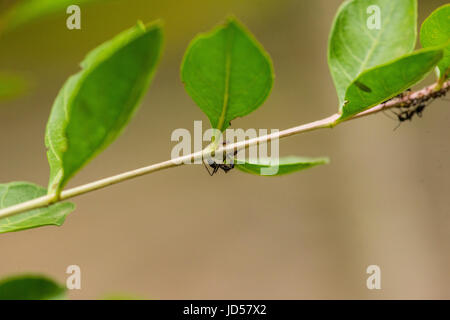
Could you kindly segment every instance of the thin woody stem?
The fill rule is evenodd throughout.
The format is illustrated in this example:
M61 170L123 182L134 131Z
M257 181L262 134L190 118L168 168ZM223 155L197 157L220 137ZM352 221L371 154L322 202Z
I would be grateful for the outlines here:
M251 139L237 142L218 147L214 152L221 153L227 153L233 151L238 151L265 142L324 128L332 128L340 123L371 115L391 108L411 106L419 100L426 101L444 96L450 89L450 81L446 81L441 85L437 83L406 95L392 99L388 101L368 109L350 118L339 121L340 114L333 114L332 116L316 121ZM61 192L60 196L48 195L41 197L22 203L0 210L0 218L5 218L33 209L44 207L54 203L62 201L112 185L148 174L162 170L201 160L212 152L211 147L208 147L201 151L134 170L129 171L66 190Z

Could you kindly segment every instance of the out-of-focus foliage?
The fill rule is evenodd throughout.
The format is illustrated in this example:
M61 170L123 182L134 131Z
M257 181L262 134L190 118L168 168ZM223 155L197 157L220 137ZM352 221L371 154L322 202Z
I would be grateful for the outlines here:
M16 4L9 8L7 11L0 15L0 31L6 32L19 27L25 24L50 14L58 12L58 11L65 12L66 8L71 5L78 5L102 1L112 1L110 0L21 0Z
M17 74L0 72L0 102L7 100L12 99L24 93L28 87L28 83L25 78Z
M0 281L0 300L60 300L65 298L66 294L66 288L53 280L41 275L19 275L6 278Z

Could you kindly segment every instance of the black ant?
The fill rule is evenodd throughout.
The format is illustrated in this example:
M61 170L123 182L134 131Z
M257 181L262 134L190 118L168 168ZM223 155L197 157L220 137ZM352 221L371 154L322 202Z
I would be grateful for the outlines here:
M427 105L433 102L437 98L445 96L446 92L442 90L433 93L429 96L426 96L409 99L409 101L402 102L399 106L395 107L400 111L398 112L390 111L394 113L396 117L399 122L398 126L393 130L396 130L404 121L411 121L416 114L420 119L423 115L423 113ZM407 89L406 91L384 102L385 103L393 99L397 98L401 99L406 97L410 93L411 89Z
M394 99L401 99L405 97L406 96L411 93L412 89L410 88L407 89L407 90L387 100L381 103L384 104L388 102L393 100Z
M408 121L406 120L412 121L414 114L421 118L426 107L428 105L434 101L435 99L440 98L445 96L447 92L441 89L441 90L433 92L428 96L424 96L411 99L408 103L403 103L399 106L395 107L401 111L398 113L392 111L397 117L399 124L394 130L396 130L401 124L403 122ZM405 97L405 93L400 94L397 98ZM406 90L410 92L410 89Z
M226 155L224 158L224 163L217 163L213 160L209 158L207 159L208 165L212 168L211 172L203 161L203 163L210 176L212 176L217 173L219 169L221 169L226 173L234 168L235 164L234 165L234 160L233 158ZM237 150L235 150L233 154L235 157L237 153ZM228 157L229 161L230 159L230 163L225 163ZM223 142L223 146L225 146L227 142Z
M406 120L412 121L412 120L415 114L416 115L421 118L423 114L424 108L425 110L426 105L423 101L421 103L414 107L414 106L411 107L398 113L391 111L397 116L399 123L399 124L394 130L398 128L401 124L403 122L408 121Z
M212 169L212 171L211 172L205 164L205 167L210 175L211 176L218 172L219 169L221 169L226 173L234 168L234 163L228 164L219 164L210 159L208 159L208 164Z

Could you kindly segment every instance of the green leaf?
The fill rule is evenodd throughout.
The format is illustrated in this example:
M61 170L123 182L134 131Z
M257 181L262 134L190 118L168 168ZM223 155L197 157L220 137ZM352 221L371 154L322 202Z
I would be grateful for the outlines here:
M0 300L61 300L65 298L66 292L66 288L52 280L44 276L38 275L19 275L17 276L9 277L0 281Z
M318 165L329 164L329 158L310 158L291 156L289 157L280 158L278 164L271 162L271 158L255 159L250 159L242 163L237 163L235 167L244 172L264 176L278 176L292 173L298 171L308 169L314 167Z
M81 64L83 70L68 79L56 99L47 125L46 138L47 154L50 166L49 193L59 192L73 175L88 162L117 138L135 112L153 77L160 56L163 36L160 24L155 23L147 27L140 23L134 27L124 32L93 50Z
M210 32L199 35L191 42L185 54L181 69L181 78L188 93L208 117L213 127L223 131L228 127L231 120L247 115L262 105L271 91L274 76L272 63L270 58L263 48L245 27L233 18L229 18L225 24L216 28Z
M436 65L442 58L443 54L443 50L439 49L423 49L411 54L410 54L388 63L368 70L362 73L348 88L345 97L345 102L339 121L343 120L365 110L399 94L420 81L433 70Z
M4 73L0 73L0 101L12 99L20 95L27 89L28 85L26 80L22 77L18 75L14 74Z
M444 51L444 56L438 65L438 77L445 80L445 79L450 77L450 4L446 4L436 10L426 19L422 25L420 36L422 46L426 48L446 45Z
M23 0L17 2L0 16L0 30L9 31L45 16L59 11L66 13L66 8L72 5L80 5L98 1L101 0Z
M29 229L43 226L52 225L61 226L64 222L67 215L73 211L75 207L73 203L66 202L54 204L47 207L32 210L9 217L4 218L0 218L0 233L4 233ZM46 189L34 184L26 182L14 182L6 184L0 184L0 209L2 209L21 203L46 195L47 191Z
M340 105L344 104L345 94L348 87L360 74L366 70L389 61L413 51L415 46L417 34L417 0L351 0L344 3L340 8L335 18L329 39L328 54L328 60L330 71L336 87ZM369 10L377 7L371 7L376 5L380 10L380 29L371 23L377 12Z

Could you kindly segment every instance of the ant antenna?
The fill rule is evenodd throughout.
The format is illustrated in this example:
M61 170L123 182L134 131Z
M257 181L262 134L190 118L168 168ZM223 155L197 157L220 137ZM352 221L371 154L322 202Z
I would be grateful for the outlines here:
M395 131L401 126L401 125L404 120L402 120L401 115L402 117L402 113L399 114L393 111L394 110L389 110L398 117L396 118L398 119L394 119L394 120L398 120L398 125L392 130Z
M382 113L387 117L392 120L396 121L398 119L396 119L392 117L386 113L386 110L382 110ZM391 110L390 110L391 112L393 111Z
M400 121L399 121L397 126L392 130L395 131L401 126L402 122Z

